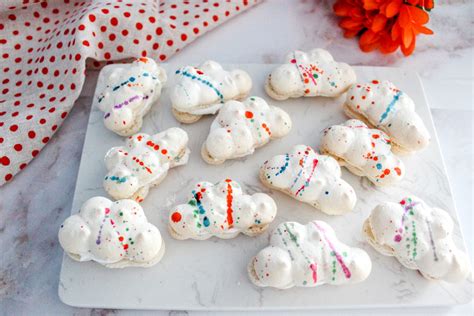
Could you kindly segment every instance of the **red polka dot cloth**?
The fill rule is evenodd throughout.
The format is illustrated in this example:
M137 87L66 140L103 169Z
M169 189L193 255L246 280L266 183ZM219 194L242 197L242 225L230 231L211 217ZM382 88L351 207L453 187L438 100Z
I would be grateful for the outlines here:
M40 1L13 1L0 2L0 186L13 179L14 175L26 167L48 142L66 117L80 93L85 79L86 60L88 65L100 66L99 61L109 62L134 57L150 57L158 61L164 61L199 36L256 4L260 0L219 0L168 1L164 0L132 1Z

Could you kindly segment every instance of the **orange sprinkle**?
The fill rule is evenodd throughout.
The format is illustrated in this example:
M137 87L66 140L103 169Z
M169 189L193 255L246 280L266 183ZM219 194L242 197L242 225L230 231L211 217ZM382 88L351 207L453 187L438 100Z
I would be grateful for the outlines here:
M267 123L262 123L262 126L271 137L271 132L267 125L265 124Z
M177 222L181 221L182 217L182 215L178 212L174 212L171 217L172 221L176 223Z
M232 193L233 195L233 190L231 184L230 185L231 180L230 179L226 179L227 185L227 221L229 228L232 228L233 226L233 213L232 204L233 198Z

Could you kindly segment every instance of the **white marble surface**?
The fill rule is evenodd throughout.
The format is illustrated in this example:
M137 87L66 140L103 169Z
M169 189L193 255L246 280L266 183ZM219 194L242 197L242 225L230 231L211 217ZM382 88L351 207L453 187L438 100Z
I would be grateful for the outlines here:
M355 41L343 39L329 8L331 2L310 0L294 2L279 0L270 0L231 21L195 42L172 59L175 63L198 62L208 58L227 63L268 63L278 61L287 51L297 48L306 49L318 46L330 49L337 58L356 65L391 65L418 71L423 80L440 140L460 219L472 260L473 242L472 190L473 186L472 168L473 106L473 1L449 1L438 4L433 12L430 26L435 32L435 36L419 38L417 50L410 58L403 58L398 54L386 56L377 53L365 54L359 51ZM6 315L40 315L71 314L78 315L137 314L129 311L75 309L61 303L57 295L57 287L62 256L56 237L58 225L69 215L90 105L94 82L92 78L87 84L83 94L63 126L34 162L11 183L0 189L0 244L3 251L0 263L0 313ZM473 303L453 308L404 309L403 314L462 315L472 314ZM350 311L345 314L399 314L400 310L395 309L388 312L384 310ZM167 314L178 315L187 313L161 312ZM344 314L342 310L331 314ZM194 315L208 313L189 313Z

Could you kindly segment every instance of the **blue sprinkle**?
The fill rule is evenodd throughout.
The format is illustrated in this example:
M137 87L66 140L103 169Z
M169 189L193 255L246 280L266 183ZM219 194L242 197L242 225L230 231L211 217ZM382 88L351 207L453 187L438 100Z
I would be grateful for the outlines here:
M182 72L178 70L176 73L178 74L178 73L186 77L197 80L203 84L208 86L215 91L215 92L220 99L220 103L224 103L224 97L220 91L215 87L213 85L210 81L203 79L195 75L193 75L186 71L182 71Z
M275 175L276 176L277 176L283 173L287 168L289 164L289 154L286 154L285 157L285 163L281 168Z
M387 118L390 111L391 111L395 104L399 99L402 93L403 92L399 91L394 95L393 99L387 107L385 112L382 114L380 119L379 122L380 123Z
M112 181L114 181L118 183L122 183L126 182L127 178L125 176L121 178L116 176L111 176L110 179Z

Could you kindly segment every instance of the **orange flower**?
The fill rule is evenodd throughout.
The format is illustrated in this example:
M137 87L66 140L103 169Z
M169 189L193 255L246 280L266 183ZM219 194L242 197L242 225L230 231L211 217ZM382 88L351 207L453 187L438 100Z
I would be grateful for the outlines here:
M407 56L413 52L416 44L416 36L421 33L424 34L434 34L431 30L424 26L429 20L429 16L427 12L433 8L434 4L432 0L337 0L333 8L336 15L342 18L338 25L344 30L344 36L350 38L356 36L360 36L359 45L362 51L369 52L377 49L386 54L391 53L400 48L404 55Z

